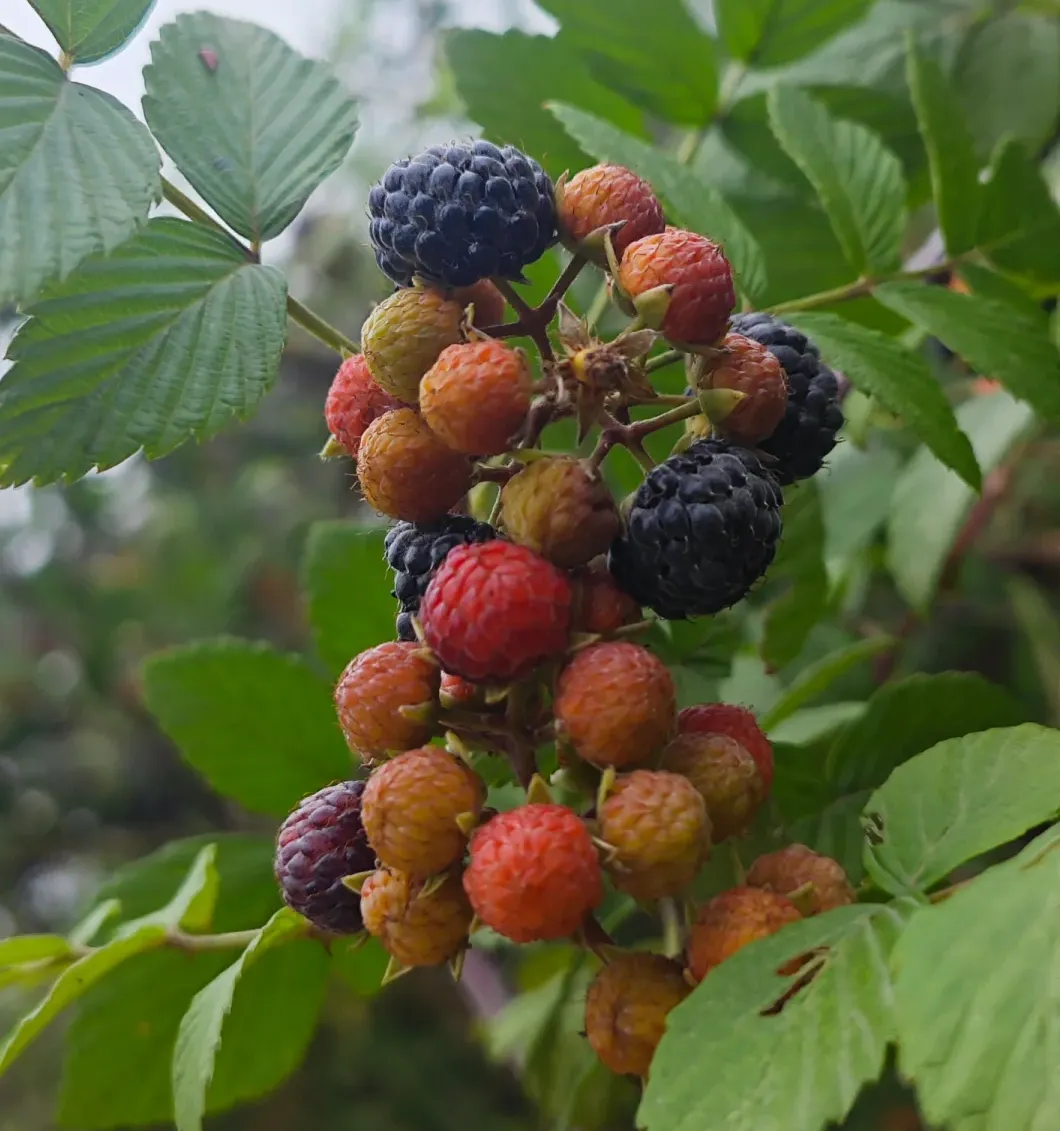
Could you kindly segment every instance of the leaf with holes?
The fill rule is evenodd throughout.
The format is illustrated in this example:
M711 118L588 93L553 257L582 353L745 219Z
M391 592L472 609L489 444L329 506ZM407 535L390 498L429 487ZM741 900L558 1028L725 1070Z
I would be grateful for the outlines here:
M976 457L969 439L960 429L945 395L923 358L904 347L887 335L829 313L793 313L784 317L815 340L827 362L844 373L853 384L878 400L885 409L901 418L934 453L972 487L979 488L981 478Z
M731 262L739 289L750 297L760 296L765 286L765 268L762 252L754 237L721 195L696 174L667 154L607 122L573 106L550 102L549 108L579 145L600 161L624 165L649 182L667 205L675 219L690 229L713 238L722 245Z
M900 162L875 133L858 124L833 118L824 107L797 88L776 86L768 94L769 121L780 145L813 185L851 267L860 274L884 273L898 268L904 232L906 187Z
M1049 336L1048 318L1044 313L1026 314L1003 302L916 282L895 282L876 287L874 294L879 301L937 338L978 372L1000 381L1016 396L1028 402L1040 415L1053 420L1060 419L1060 354Z
M31 4L47 25L63 50L70 59L81 65L97 62L120 49L144 22L154 4L154 0L30 0Z
M182 15L162 29L152 48L152 62L144 69L145 95L142 103L146 120L167 153L196 190L235 231L256 242L269 239L283 231L301 210L312 191L342 164L357 128L356 107L328 66L303 58L272 33L253 24L199 12ZM209 65L204 61L203 52L211 52Z
M963 863L1013 839L1060 814L1060 732L1032 724L992 730L944 741L900 766L869 799L863 812L868 834L865 861L868 872L881 888L895 894L928 890Z
M909 86L929 161L936 212L947 250L951 256L959 255L975 246L982 191L978 179L979 165L961 106L937 63L923 53L914 40L910 38L907 62Z
M902 595L915 609L927 610L944 571L952 547L976 499L974 491L924 447L904 467L894 487L889 518L887 558L888 567ZM989 475L1036 426L1032 408L1003 392L972 398L957 408L957 419L963 433L969 436L983 472Z
M95 253L111 251L130 237L145 220L152 204L160 198L159 155L148 131L114 97L89 87L68 81L53 58L14 37L0 36L0 243L0 307L32 298L48 281L65 279L83 259Z
M222 233L177 219L154 219L142 232L108 256L87 261L67 280L48 289L28 311L30 316L12 341L7 354L14 364L0 382L0 485L75 479L95 467L113 467L141 448L153 459L169 452L191 437L205 438L252 409L275 380L285 336L285 279L278 269L250 263Z
M864 1084L879 1077L894 1030L889 954L911 911L907 904L847 907L786 927L774 936L748 945L713 970L690 997L669 1014L667 1029L656 1053L637 1123L648 1131L688 1131L721 1126L739 1131L818 1131L826 1122L843 1120ZM809 958L794 974L781 975L777 971L801 956Z
M143 671L145 703L188 760L220 793L251 809L283 818L302 797L319 789L322 784L351 776L351 759L336 721L330 687L299 657L279 653L267 646L229 638L189 645L150 657Z
M385 530L338 521L315 523L309 533L303 565L303 585L308 598L308 613L319 654L336 676L353 657L394 635L395 602L391 594L392 579L385 565L383 546Z
M1060 1077L1055 1070L1055 1051L1060 1043L1060 1019L1056 991L1056 972L1060 959L1060 831L1054 828L1031 843L1018 857L985 873L938 905L919 911L894 949L895 1007L902 1073L915 1083L924 1114L931 1124L962 1131L1002 1128L1006 1131L1046 1131L1054 1125L1060 1097Z

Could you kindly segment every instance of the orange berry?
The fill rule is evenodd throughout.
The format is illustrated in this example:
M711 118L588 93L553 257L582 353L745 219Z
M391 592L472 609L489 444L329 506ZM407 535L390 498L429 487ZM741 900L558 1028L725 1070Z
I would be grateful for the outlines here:
M754 713L746 708L727 703L710 703L683 708L678 714L678 729L680 733L722 734L733 738L752 755L768 791L771 786L774 774L774 762L772 746L756 720Z
M672 342L694 345L713 345L725 332L736 300L730 264L719 246L704 236L674 228L667 228L664 232L644 237L628 247L620 263L618 282L624 292L634 298L658 287L669 285L673 288L661 330Z
M718 734L680 733L663 751L660 762L662 768L687 778L703 797L711 820L713 842L718 843L747 829L765 798L767 792L754 760L748 751L733 738Z
M430 427L451 449L473 455L498 455L508 450L512 438L523 422L529 409L532 390L532 377L525 356L502 342L490 339L469 342L447 347L423 378L420 387L421 410Z
M577 245L596 230L623 221L623 226L611 237L616 255L620 258L629 245L643 237L664 231L665 223L662 207L650 185L627 168L612 164L601 164L581 171L564 185L557 204L558 224L567 241ZM602 258L602 248L595 258Z
M785 897L763 889L739 887L719 894L702 908L690 933L688 948L688 965L691 976L698 982L711 970L749 943L772 935L788 924L802 919L798 909Z
M707 388L732 390L744 394L744 399L738 403L728 416L716 422L717 431L723 436L739 443L752 446L772 435L785 415L788 402L788 389L784 372L776 356L766 347L751 339L735 333L728 333L723 342L724 353L716 367L709 374L705 382Z
M426 522L440 518L466 494L472 483L472 468L469 460L443 443L412 408L403 408L380 417L367 430L362 438L358 457L358 476L364 497L372 507L391 517L412 522Z
M787 896L812 884L812 888L807 897L810 915L814 915L853 903L856 897L842 865L832 858L819 854L800 844L793 844L777 851L759 856L748 871L746 881L748 886L765 889Z
M678 963L660 955L643 952L630 952L617 955L601 969L587 991L585 1014L586 1035L592 1047L605 1066L621 1075L647 1076L654 1053L664 1033L668 1013L689 995L691 990Z
M673 734L676 720L675 691L669 670L655 655L640 645L619 641L597 643L578 651L560 675L553 711L562 737L582 759L600 767L613 766L620 768L645 764L653 758Z
M334 697L340 724L350 750L365 762L393 753L411 749L428 741L433 733L434 706L439 686L439 670L416 643L394 642L381 644L358 655L347 666L336 685Z
M458 873L449 873L440 886L424 892L424 885L399 872L384 868L376 871L366 880L361 890L361 910L366 929L379 940L390 955L406 967L438 965L455 956L465 946L472 919L472 912Z
M469 814L476 819L484 803L484 787L480 778L464 763L440 747L426 746L397 756L374 771L367 784L362 800L362 819L369 842L383 864L415 878L422 878L442 871L464 855L467 838L457 819Z
M489 279L482 279L469 286L456 288L449 294L465 310L470 305L474 307L473 321L475 326L482 327L496 325L503 322L507 303L503 295Z

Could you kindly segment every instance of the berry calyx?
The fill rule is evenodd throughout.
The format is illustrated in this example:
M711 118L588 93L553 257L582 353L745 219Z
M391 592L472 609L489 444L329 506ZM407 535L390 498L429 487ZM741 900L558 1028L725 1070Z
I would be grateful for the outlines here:
M387 392L409 405L417 402L421 379L446 347L460 341L462 336L463 309L459 303L433 288L419 286L396 291L372 310L362 328L361 340L363 355L374 380Z
M727 390L738 393L743 397L727 415L712 422L718 435L740 444L754 446L771 435L784 417L788 402L787 382L779 362L769 349L754 340L735 333L728 333L724 339L720 358L704 377L700 387L707 390Z
M580 171L557 191L557 216L562 237L568 245L587 254L602 266L606 261L602 240L595 246L586 247L585 241L594 233L618 222L622 225L611 237L615 254L620 258L630 244L646 236L663 232L665 224L662 207L650 185L627 168L612 164L602 164Z
M346 666L335 688L334 699L341 728L352 753L365 763L422 745L431 738L440 674L437 667L416 644L401 642L387 642L361 653Z
M773 561L781 531L779 488L753 453L715 439L700 441L652 469L633 496L626 518L626 531L611 547L608 566L622 589L667 620L714 614L740 601Z
M503 683L523 677L544 661L562 653L568 645L573 591L567 576L543 558L524 547L498 540L453 548L427 588L420 611L425 640L445 670L476 683Z
M603 897L601 870L595 847L583 822L568 808L557 804L530 804L496 815L473 833L463 883L476 915L487 926L512 941L522 943L560 939L574 935Z
M760 888L740 887L719 894L702 908L690 932L688 947L688 968L690 976L698 983L714 968L748 944L776 933L785 926L802 918L798 909L784 896Z
M426 746L400 755L379 767L371 776L365 789L362 804L364 826L370 843L382 864L416 878L423 878L440 872L464 855L467 839L465 829L477 819L484 803L484 788L480 778L465 764L440 747Z
M658 327L671 342L680 345L699 346L716 344L726 331L736 300L731 267L720 246L703 236L676 228L668 228L660 233L646 236L632 243L622 256L617 277L618 284L632 300L661 287L672 287L664 317Z
M791 898L794 893L803 893L797 905L807 914L814 915L853 903L856 896L842 865L832 858L819 854L800 844L793 844L777 851L758 857L747 872L746 882L749 887L762 888Z
M667 1014L692 992L679 963L660 955L643 952L617 954L599 971L587 991L585 1013L585 1031L590 1044L603 1064L614 1072L623 1075L647 1076L656 1049L665 1031Z
M598 767L623 768L646 764L660 751L674 733L676 721L675 688L669 671L659 658L640 645L622 641L606 641L589 646L577 652L558 679L554 710L559 735L582 759Z
M356 459L362 436L370 424L379 417L402 406L400 402L382 389L372 378L363 355L356 355L345 360L336 373L328 392L325 404L325 417L330 434L352 458Z
M599 809L597 817L601 837L614 851L614 858L608 861L609 870L616 887L644 903L676 895L691 884L710 851L710 824L704 799L687 778L666 771L636 770L617 779Z
M375 853L368 842L361 818L361 806L364 782L351 781L325 787L301 801L281 825L277 837L274 871L286 904L322 930L340 934L354 934L362 929L361 898L342 883L342 877L374 868Z
M407 285L415 275L448 287L465 287L491 275L519 281L524 267L540 258L556 237L553 185L538 163L511 145L500 147L482 139L470 145L456 144L433 146L414 157L395 162L369 193L370 236L379 268L399 285Z
M417 881L400 872L385 868L376 871L364 881L361 891L361 904L365 927L397 962L406 967L438 965L452 958L465 946L472 919L472 911L462 886L459 872L450 872L440 884Z
M472 468L468 458L450 448L437 437L422 418L412 408L402 408L378 418L363 434L358 457L358 477L365 500L375 509L391 517L412 522L426 522L439 519L467 493L472 483Z
M528 547L562 568L569 569L583 565L607 550L620 530L620 521L612 494L601 478L590 471L582 461L569 457L548 457L532 462L504 485L501 494L501 520L506 531L515 542Z
M767 792L771 787L774 774L774 759L772 746L752 711L734 704L714 703L692 706L682 709L678 717L679 733L722 734L734 739L750 753L755 762Z
M507 451L514 435L523 423L530 406L532 379L525 355L499 341L484 339L450 346L443 350L420 384L420 408L429 426L450 448L470 455L491 456Z

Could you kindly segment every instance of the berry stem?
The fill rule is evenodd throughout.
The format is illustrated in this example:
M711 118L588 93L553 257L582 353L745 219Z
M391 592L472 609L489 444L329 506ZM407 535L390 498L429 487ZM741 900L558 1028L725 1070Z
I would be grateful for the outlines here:
M595 916L591 915L584 922L581 932L581 942L604 962L608 961L607 947L614 947L614 941Z
M683 359L684 355L681 351L675 350L668 350L647 361L644 367L647 372L653 372Z
M547 328L551 317L544 318L540 308L532 308L507 280L495 276L492 281L516 312L525 333L533 340L539 351L543 363L548 364L554 362L554 355Z
M288 316L312 335L341 355L351 356L361 352L358 344L321 318L293 296L288 295L286 305ZM222 233L252 264L260 261L258 245L253 248L247 246L170 181L162 177L162 188L164 198L192 221Z
M547 322L551 322L560 302L588 262L587 258L580 254L574 254L549 292L537 309L537 313Z
M623 426L628 437L636 439L652 433L673 424L697 415L702 411L697 398L682 398L682 404L658 415Z

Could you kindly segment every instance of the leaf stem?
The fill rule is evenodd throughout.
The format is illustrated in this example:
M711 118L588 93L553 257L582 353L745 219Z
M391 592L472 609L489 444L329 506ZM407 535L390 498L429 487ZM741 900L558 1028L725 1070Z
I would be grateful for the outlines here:
M767 313L780 314L810 310L871 295L874 288L890 282L922 279L951 270L960 265L968 256L961 255L944 259L934 264L912 270L900 270L873 278L863 277L851 283L812 294L799 299L786 301L766 308Z

